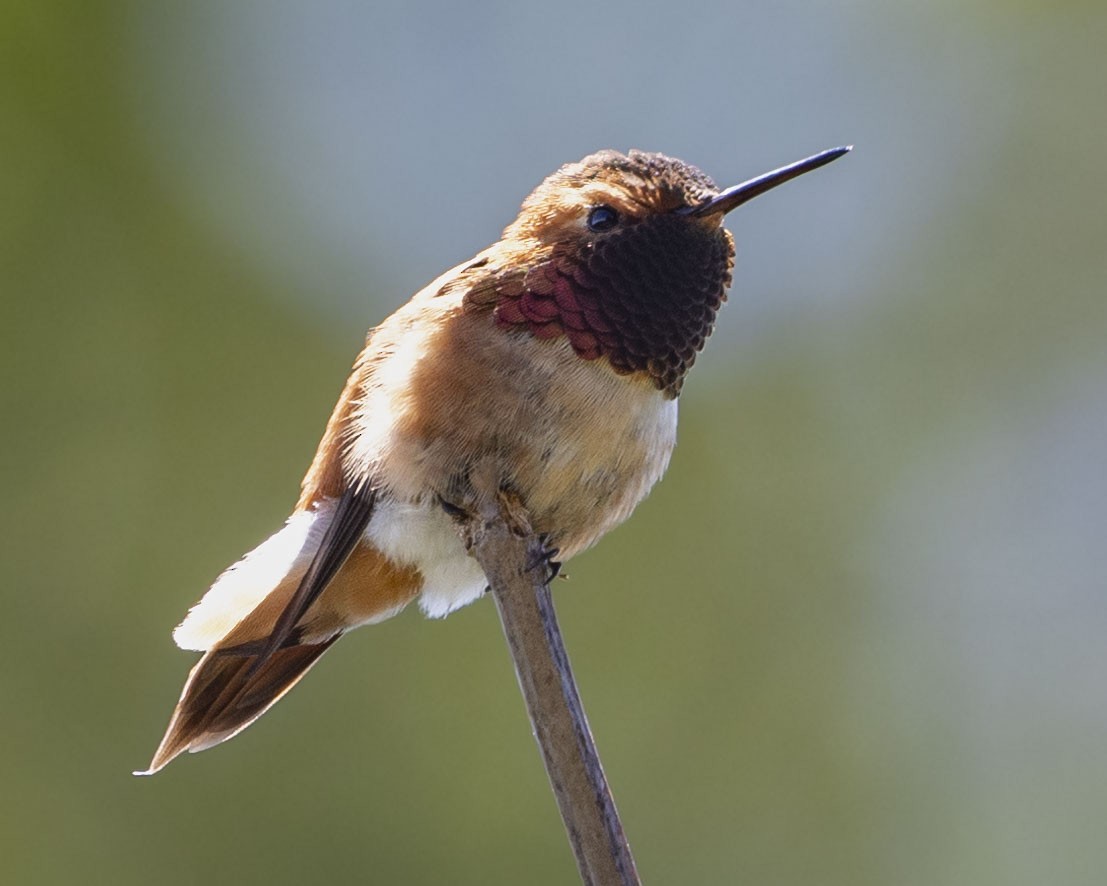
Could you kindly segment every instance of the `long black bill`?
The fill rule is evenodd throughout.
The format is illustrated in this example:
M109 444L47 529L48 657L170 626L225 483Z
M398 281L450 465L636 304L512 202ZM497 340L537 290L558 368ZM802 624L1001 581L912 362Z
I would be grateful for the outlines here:
M798 176L827 164L852 150L852 145L827 150L802 160L769 172L727 189L699 205L678 210L681 214L701 217L727 213L742 204L765 192Z

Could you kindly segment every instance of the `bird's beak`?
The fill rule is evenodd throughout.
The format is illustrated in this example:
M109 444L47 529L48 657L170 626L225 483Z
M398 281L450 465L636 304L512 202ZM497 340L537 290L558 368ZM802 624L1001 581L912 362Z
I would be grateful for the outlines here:
M707 217L726 214L738 206L765 192L798 176L831 162L849 152L853 146L845 146L827 150L807 158L764 174L727 189L697 205L678 209L677 213L696 217Z

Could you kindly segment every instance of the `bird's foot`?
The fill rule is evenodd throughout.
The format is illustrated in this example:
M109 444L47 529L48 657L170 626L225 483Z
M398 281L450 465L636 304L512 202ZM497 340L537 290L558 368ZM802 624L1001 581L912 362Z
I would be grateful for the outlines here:
M556 558L559 552L558 548L552 546L550 536L544 533L538 536L539 545L531 548L528 558L527 567L528 572L538 569L545 569L544 583L548 584L560 575L562 564Z

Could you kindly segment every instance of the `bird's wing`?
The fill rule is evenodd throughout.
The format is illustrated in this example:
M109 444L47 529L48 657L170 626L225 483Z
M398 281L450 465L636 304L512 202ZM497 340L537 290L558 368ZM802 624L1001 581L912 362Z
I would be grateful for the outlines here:
M338 499L331 519L313 559L292 596L277 619L272 631L250 668L250 675L258 672L279 648L284 645L307 610L318 597L345 562L364 533L372 513L376 495L372 487L358 486L345 489Z

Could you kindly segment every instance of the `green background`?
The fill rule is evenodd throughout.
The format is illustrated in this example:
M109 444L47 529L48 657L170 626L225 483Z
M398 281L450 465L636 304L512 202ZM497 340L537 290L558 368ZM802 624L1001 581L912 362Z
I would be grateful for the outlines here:
M740 256L729 306L682 396L680 442L668 476L629 523L569 566L556 596L582 692L643 877L649 883L888 884L1095 884L1107 875L1107 568L1107 172L1107 8L1101 3L855 3L461 5L6 3L0 6L0 318L2 613L0 626L0 877L7 883L354 883L559 884L576 877L489 600L432 623L414 611L343 641L290 697L236 741L139 780L193 657L174 648L168 631L224 567L280 525L364 333L428 280L492 241L530 188L558 165L602 147L658 149L697 163L726 185L837 143L856 142L854 154L734 214Z

